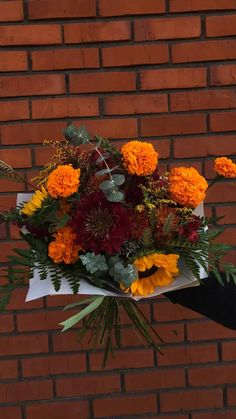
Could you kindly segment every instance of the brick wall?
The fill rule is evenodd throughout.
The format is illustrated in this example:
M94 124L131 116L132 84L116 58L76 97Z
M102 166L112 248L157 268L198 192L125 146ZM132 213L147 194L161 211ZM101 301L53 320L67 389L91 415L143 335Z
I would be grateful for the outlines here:
M162 157L161 168L175 164L194 165L208 178L213 177L213 161L216 155L236 155L236 0L89 0L11 0L0 2L0 158L10 163L29 179L49 157L49 151L41 146L45 138L60 139L62 130L70 120L85 123L90 131L99 133L115 140L125 140L139 137L153 140ZM105 371L100 369L101 353L90 353L86 340L80 349L76 341L76 331L61 335L58 323L65 317L60 308L74 298L56 297L25 304L25 289L15 293L6 313L1 315L0 330L0 419L43 419L129 418L188 419L236 419L236 333L210 321L191 311L170 303L165 298L159 298L150 305L143 303L143 308L165 341L163 357L143 346L128 323L123 330L123 347L109 363ZM233 244L236 238L236 184L232 181L224 181L217 187L213 187L207 198L206 213L226 214L225 242ZM17 228L6 229L2 224L0 228L0 261L4 264L11 248L19 244ZM16 192L24 190L24 185L1 181L0 210L14 206ZM235 252L228 258L235 262Z

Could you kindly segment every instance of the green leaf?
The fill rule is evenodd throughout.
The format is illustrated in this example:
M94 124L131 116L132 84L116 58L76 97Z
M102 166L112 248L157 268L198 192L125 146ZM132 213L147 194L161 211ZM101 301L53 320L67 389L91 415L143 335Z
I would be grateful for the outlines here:
M81 126L78 128L72 124L68 126L64 131L65 138L70 141L76 146L87 143L89 140L90 142L90 136L85 126Z
M95 301L97 298L97 296L94 296L87 299L84 299L84 300L73 303L70 304L64 307L64 310L72 309L78 306L84 305L91 302Z
M100 155L96 161L96 164L98 164L104 161L110 157L110 153L106 152L105 154L104 152L101 156Z
M124 194L123 192L114 190L115 191L108 192L106 195L107 200L110 202L121 202L124 198Z
M113 180L117 186L122 186L120 185L124 184L125 180L125 176L122 174L114 174L112 177Z
M71 317L65 321L59 324L63 326L64 326L62 332L63 332L74 326L77 323L89 314L98 308L102 303L105 297L103 296L97 296L97 298L90 304L84 309L79 313Z
M106 180L104 181L99 185L99 189L103 191L106 191L114 189L116 186L114 182L110 180Z

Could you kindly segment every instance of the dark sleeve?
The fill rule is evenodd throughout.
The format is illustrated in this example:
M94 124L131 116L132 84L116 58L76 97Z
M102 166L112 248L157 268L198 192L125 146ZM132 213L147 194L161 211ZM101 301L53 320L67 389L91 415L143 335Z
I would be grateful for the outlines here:
M224 274L221 274L225 284L224 286L220 285L215 277L211 276L203 280L203 284L197 287L187 288L182 290L169 292L164 295L174 303L177 303L198 312L207 317L229 328L236 330L236 284L232 281L228 284L226 283Z

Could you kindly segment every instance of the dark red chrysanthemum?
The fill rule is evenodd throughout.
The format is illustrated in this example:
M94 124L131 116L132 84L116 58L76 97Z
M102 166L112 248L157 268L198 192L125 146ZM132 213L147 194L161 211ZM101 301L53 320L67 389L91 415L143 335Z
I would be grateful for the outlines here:
M195 242L198 240L199 236L199 229L201 225L201 221L200 218L194 215L192 215L190 220L185 224L179 228L179 234L180 236L184 236L191 242Z
M84 249L88 251L92 251L96 254L103 252L110 254L113 254L119 252L122 245L130 236L130 232L132 227L132 221L130 220L129 211L119 203L112 203L107 200L102 192L94 192L83 198L79 201L71 222L73 228L77 236L77 243Z

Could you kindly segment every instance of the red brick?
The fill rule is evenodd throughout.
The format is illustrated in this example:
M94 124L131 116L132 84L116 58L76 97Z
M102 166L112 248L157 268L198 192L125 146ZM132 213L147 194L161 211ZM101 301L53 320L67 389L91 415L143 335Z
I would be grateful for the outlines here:
M63 307L63 308L67 305L73 303L78 302L78 300L82 299L83 296L77 295L51 295L46 298L47 302L47 307Z
M206 35L210 37L236 35L236 31L235 27L236 23L236 15L227 15L223 16L208 16L206 19Z
M225 342L223 343L222 344L222 355L223 361L235 361L236 359L236 342Z
M236 406L236 388L228 388L227 392L228 398L228 404L231 406Z
M65 82L64 75L58 74L53 74L51 75L34 75L7 77L0 77L0 97L21 96L46 95L65 93Z
M235 419L235 410L233 411L227 409L227 411L218 411L207 413L197 413L192 415L192 419Z
M19 355L26 354L41 353L48 352L48 336L44 334L45 335L41 335L23 335L4 337L0 337L0 355L4 356L5 355L9 356L10 355Z
M167 63L169 59L168 49L167 45L159 44L140 44L138 45L132 45L103 48L102 52L103 60L103 64L105 67L128 66L144 64L149 64Z
M53 342L53 349L54 353L59 352L77 351L80 349L84 349L84 340L82 343L78 343L78 340L77 333L73 331L74 332L59 333L55 333L52 338Z
M189 161L190 160L181 161L183 160L175 162L175 161L170 163L169 166L170 169L174 167L194 167L201 175L202 173L202 162L197 160L193 160Z
M87 128L92 135L99 134L106 138L113 139L128 139L137 137L137 120L134 118L125 118L125 120L121 118L117 118L113 119L106 119L90 120L92 119L82 120L84 119L78 121L78 125L81 124L86 124Z
M13 379L18 377L18 365L17 360L2 360L4 361L0 361L0 380L5 379ZM0 408L0 412L1 414L1 410Z
M201 390L196 390L180 391L173 393L169 393L169 392L161 394L160 396L161 412L166 412L186 410L191 410L208 408L212 408L223 407L223 395L221 389L203 389Z
M66 356L57 356L53 355L45 357L22 359L22 373L24 377L39 376L48 376L62 374L78 373L82 372L86 370L86 359L85 354L71 354Z
M9 406L5 407L0 407L0 417L3 419L13 419L11 418L18 419L22 419L21 410L20 406L16 406L12 407Z
M171 105L171 112L200 110L217 109L236 108L236 93L232 90L226 90L220 89L218 90L201 90L182 92L174 93L170 95Z
M14 331L14 322L13 315L11 314L1 314L0 332L1 333L5 333Z
M220 224L236 224L236 211L235 206L224 206L220 207L217 207L216 210L216 215L219 216L224 216L224 217L220 222Z
M74 401L70 401L60 402L54 402L39 404L28 405L26 408L27 415L27 419L40 419L44 418L57 419L64 419L68 416L71 419L76 419L80 418L83 419L89 418L89 408L88 401Z
M94 412L96 417L108 417L114 415L131 415L149 413L156 413L156 396L151 394L146 395L132 396L110 397L106 399L98 399L93 402L94 408Z
M3 46L10 45L8 46L23 45L39 45L60 44L62 41L60 25L23 25L21 26L0 26L0 45Z
M29 400L34 400L49 399L53 396L52 391L52 382L49 380L44 380L40 381L32 381L13 383L8 383L0 384L0 402L3 403L17 402L21 402Z
M75 313L70 312L70 313L66 312L66 313L62 310L55 310L51 311L41 311L30 313L22 313L17 315L17 323L19 332L30 331L34 331L58 329L62 328L59 323L63 321Z
M152 368L152 371L148 371L144 372L144 371L136 373L125 373L125 385L127 391L132 391L155 390L166 388L181 387L185 386L185 380L184 369L154 370Z
M206 86L206 68L183 68L175 69L170 69L153 70L141 71L140 76L141 90L171 89L181 88L198 87L202 87Z
M228 60L236 58L236 40L213 40L211 41L192 42L186 43L180 43L172 46L172 59L174 63L188 62L192 62L222 60Z
M64 26L65 39L65 43L82 43L97 42L118 41L122 41L129 40L131 35L130 28L130 23L125 21L115 21L111 22L107 21L101 22L79 23L73 24L69 24Z
M164 366L173 365L178 365L182 364L187 365L196 363L211 362L218 361L217 348L215 344L208 345L184 345L173 347L166 347L162 348L163 354L164 355L158 354L158 365L166 365Z
M20 235L20 228L18 226L14 225L10 225L9 230L10 228L10 235L11 239L16 240L21 238Z
M227 255L222 258L222 262L226 264L234 264L235 266L236 258L236 251L231 250Z
M201 36L201 24L200 17L182 17L178 18L145 19L135 21L135 40L140 41L148 41L164 39L194 38Z
M227 0L227 2L224 0L170 0L170 11L173 12L188 12L195 11L214 10L212 11L219 10L227 10L236 9L236 4L235 0Z
M0 224L0 240L5 240L6 238L6 225L4 224Z
M99 68L99 63L98 48L74 48L70 49L58 49L46 50L34 51L31 53L32 61L32 66L33 70L55 70L72 69L95 68Z
M176 138L174 141L174 157L178 158L191 157L214 156L223 156L227 155L234 154L235 148L236 136L232 135L220 136L209 136L205 137L203 136L188 138Z
M29 12L29 18L33 20L36 19L46 19L82 17L91 17L96 16L96 4L95 0L77 0L76 2L73 0L29 0L28 4Z
M118 16L133 15L146 14L150 14L165 13L165 0L136 0L134 3L132 0L126 1L128 0L116 0L115 2L111 2L108 0L100 0L99 5L100 16Z
M211 84L215 86L228 85L232 85L236 84L236 65L234 64L230 64L226 65L216 65L211 67Z
M12 182L12 180L3 180L2 178L1 183L1 192L23 192L25 189L25 184L23 182L21 183Z
M235 338L236 336L236 331L226 328L223 326L219 324L212 321L207 321L205 322L201 322L189 324L187 326L188 339L191 341L213 340L217 339L218 340L230 338Z
M60 140L64 138L62 132L65 127L66 129L66 121L56 121L58 122L43 123L45 122L24 124L10 125L2 126L1 131L2 145L27 144L31 144L42 143L45 139L45 138L49 139Z
M28 69L27 54L25 51L0 51L0 71L4 72L13 71L23 71Z
M6 195L8 196L1 195L0 204L0 211L6 211L12 208L16 205L16 196L14 195Z
M166 94L144 94L140 95L134 94L136 95L121 95L108 97L104 98L104 115L118 115L150 113L160 113L168 111L168 102Z
M75 93L104 92L135 91L135 74L130 72L115 72L91 73L87 72L86 74L70 74L70 93Z
M32 163L31 162L31 150L28 148L21 148L19 154L19 149L15 149L9 148L11 149L1 149L0 152L0 159L7 162L9 164L13 167L16 168L26 168L31 167Z
M84 375L78 378L62 378L56 380L56 392L58 397L70 397L79 395L88 395L103 394L107 393L120 392L120 382L119 375L113 375Z
M210 117L210 125L211 129L213 132L226 131L232 131L236 130L236 111L231 111L233 112L216 112L211 114Z
M17 1L1 1L0 4L0 22L20 21L24 20L23 5L23 1L21 0L19 1L15 0Z
M27 101L19 101L11 102L13 101L8 101L6 102L0 102L0 121L9 121L25 119L29 119L29 106Z
M35 147L34 152L35 150L35 165L38 166L43 166L49 161L50 161L55 154L55 149L51 147L47 147L43 146L41 147Z
M189 384L192 386L203 386L229 384L235 383L236 377L236 365L229 364L231 365L219 365L211 367L205 366L207 367L201 367L193 368L189 369Z
M115 369L121 369L128 368L126 369L135 368L140 368L153 367L153 351L150 349L132 350L130 351L115 351L114 356L109 358L106 366L106 370ZM104 353L95 353L90 355L90 368L94 371L98 371L103 369L102 364Z
M166 325L158 324L158 325L154 327L154 328L160 336L165 343L173 343L180 342L184 340L184 335L183 324ZM128 346L132 347L137 346L144 345L144 341L142 341L142 338L137 335L133 328L125 328L122 333L122 343L124 346Z
M18 288L13 291L12 296L12 297L8 306L7 307L8 310L15 310L13 311L22 310L31 310L37 308L42 308L43 306L43 299L37 299L26 303L25 300L28 289L28 287L24 287L26 288Z
M21 241L12 241L10 242L4 242L0 243L0 262L8 262L8 255L12 255L13 253L13 249L16 248L25 248L27 247L26 243L25 243Z
M159 322L166 321L174 321L181 320L196 319L202 317L199 313L196 312L186 308L181 305L177 304L173 304L168 301L166 301L161 303L157 303L153 305L154 311L154 319Z
M232 228L228 227L227 229L226 227L224 231L217 240L217 242L224 243L228 245L230 245L234 246L236 242L236 227L234 228L233 226Z
M155 117L151 117L141 118L141 132L142 136L151 136L170 135L181 134L202 133L206 132L206 126L205 115L201 114L190 114L188 115L166 115Z
M32 102L32 118L37 119L58 118L78 116L95 116L99 114L98 103L98 98L94 97L66 97L64 98L50 99L36 100Z
M236 201L235 190L235 183L233 182L222 182L224 183L219 183L214 185L208 190L206 199L205 203L216 202L225 202L227 203Z

